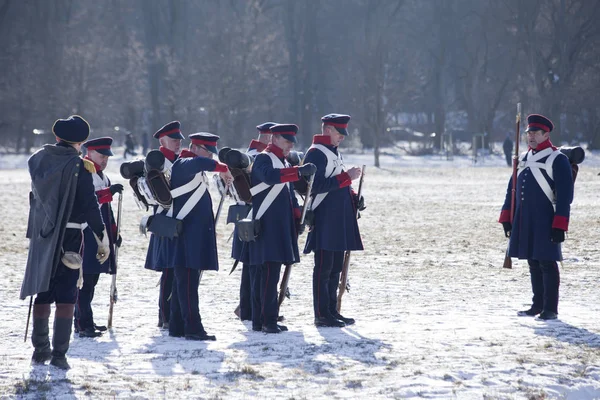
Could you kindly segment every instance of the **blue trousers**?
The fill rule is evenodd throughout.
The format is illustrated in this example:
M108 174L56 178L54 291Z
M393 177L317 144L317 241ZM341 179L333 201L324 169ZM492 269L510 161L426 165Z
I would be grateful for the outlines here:
M252 325L256 327L262 327L263 323L262 316L262 312L260 291L261 283L261 267L253 265L246 265L243 267L248 267L250 284L251 284L251 294L250 298L251 308L251 313Z
M331 312L336 310L337 304L337 292L344 259L344 251L332 251L316 249L314 255L315 266L313 272L313 301L315 317L326 318L332 318Z
M159 321L164 323L170 321L170 304L172 297L172 292L174 277L174 273L172 269L164 269L162 272L160 281L159 304Z
M174 276L171 304L171 309L169 325L169 331L171 335L180 336L184 334L198 334L204 332L199 311L199 304L198 291L200 275L201 271L193 269L181 267L177 267L173 268Z
M77 301L75 307L75 316L74 323L77 330L94 329L93 313L91 303L94 297L95 290L100 274L83 274L83 286L79 291Z
M250 272L251 266L248 264L243 264L242 270L242 274L240 286L240 320L252 320L252 284L250 276Z
M558 265L556 261L546 261L529 259L528 261L530 272L533 295L532 302L532 307L543 310L558 313L557 309L558 307L559 293L560 277Z
M59 304L75 304L77 297L77 281L79 277L79 270L74 270L67 267L61 262L59 262L56 273L50 280L49 289L45 292L38 293L34 302L36 304L50 304L54 303Z
M253 273L253 278L252 306L252 320L253 326L276 326L279 312L277 285L279 280L281 267L281 263L273 263L269 262L259 266L251 266L251 274Z

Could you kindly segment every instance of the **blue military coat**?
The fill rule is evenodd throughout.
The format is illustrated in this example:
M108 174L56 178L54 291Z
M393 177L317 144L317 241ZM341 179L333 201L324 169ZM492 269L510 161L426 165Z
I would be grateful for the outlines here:
M237 234L237 230L238 229L234 228L232 251L231 256L233 259L238 260L244 264L247 264L249 261L249 245L239 239ZM266 145L256 140L252 140L249 147L245 153L253 157L254 157L267 147Z
M173 239L174 251L169 264L173 267L181 267L199 270L218 270L218 262L214 216L212 208L212 200L209 192L207 189L189 213L183 220L183 234ZM225 166L209 158L196 156L192 153L184 150L177 161L173 164L171 176L171 189L175 190L193 180L198 173L204 175L202 171L214 171ZM173 216L176 216L194 192L193 191L178 197L173 199ZM205 188L208 183L203 183Z
M570 205L573 199L573 184L572 171L568 158L548 142L549 148L545 146L546 142L542 143L535 152L531 149L520 157L518 176L514 217L512 221L512 230L509 245L509 256L521 259L547 260L562 261L561 244L551 242L551 231L553 227L567 231L570 212ZM509 183L501 215L500 222L506 222L510 221L512 178ZM555 205L549 200L548 194L555 200ZM543 190L546 185L548 193Z
M173 244L171 239L161 237L151 234L145 265L145 268L150 270L161 271L165 269L170 268L169 264L173 256ZM167 160L172 163L178 158L176 154L161 146L159 149L165 156ZM153 213L156 213L158 207L154 206Z
M111 251L108 259L102 264L98 261L96 257L98 246L91 229L89 227L84 230L84 244L83 267L83 273L88 274L94 274L105 273L116 274L117 267L114 254L114 247L116 231L116 225L113 213L111 207L112 195L109 190L111 183L107 176L101 171L92 175L96 196L100 205L100 209L109 239Z
M260 219L261 230L255 242L249 242L249 261L251 265L260 265L270 262L288 265L299 262L299 253L297 241L297 234L295 220L299 215L299 206L290 182L298 179L297 168L290 167L284 159L282 150L271 144L261 153L256 156L252 167L251 178L252 187L264 182L268 185L275 185L283 182L284 186L268 209ZM253 196L253 216L257 213L270 190L269 188ZM284 168L276 166L269 153L277 158Z
M303 162L316 164L317 169L311 193L314 216L314 227L309 231L304 253L307 254L314 250L342 251L351 250L363 250L363 246L356 217L356 211L353 199L353 194L350 186L351 180L346 171L337 148L331 145L328 136L314 135L313 144L309 149ZM340 166L331 174L327 169L328 159L325 153L318 148L322 146L340 158L334 162ZM316 205L316 199L326 193L320 204Z

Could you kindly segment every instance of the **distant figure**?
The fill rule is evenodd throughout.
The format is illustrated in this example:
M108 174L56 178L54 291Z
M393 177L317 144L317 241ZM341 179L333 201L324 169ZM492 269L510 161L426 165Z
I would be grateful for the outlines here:
M503 143L503 149L506 159L507 164L508 166L512 166L512 161L513 143L508 133Z
M143 135L142 138L142 154L145 156L147 154L149 145L148 139L148 135Z
M134 151L135 145L134 138L133 140L133 135L129 132L126 136L125 145L125 149L123 159L125 160L128 154L135 156L136 154Z

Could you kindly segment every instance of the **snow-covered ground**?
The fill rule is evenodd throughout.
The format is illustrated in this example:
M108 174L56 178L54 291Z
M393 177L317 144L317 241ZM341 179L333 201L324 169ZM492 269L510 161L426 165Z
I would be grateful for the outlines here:
M372 153L347 155L346 165L368 165L364 189L367 208L359 222L367 250L354 254L350 271L351 291L344 297L342 314L356 318L357 324L344 329L316 328L312 323L311 256L303 256L300 264L294 267L290 284L292 295L281 307L290 331L275 336L251 331L249 324L235 320L240 274L238 269L231 275L230 245L226 241L232 229L221 220L217 228L221 271L204 275L200 289L200 308L206 329L217 336L217 342L192 342L170 337L156 327L159 274L143 269L148 239L139 235L137 225L143 212L137 209L129 190L124 199L123 232L124 242L119 254L119 302L115 305L114 330L97 339L73 338L68 355L72 369L66 373L52 367L30 366L32 345L23 341L28 302L18 299L27 251L26 227L29 177L25 167L26 157L0 155L0 243L0 264L4 270L0 288L0 398L210 398L273 398L284 399L317 398L600 399L600 251L597 247L600 210L597 197L600 187L600 154L588 154L577 181L568 239L565 244L559 321L545 322L516 316L516 311L530 305L531 294L526 262L513 260L513 270L502 269L506 241L501 226L496 222L511 171L500 156L491 156L474 165L470 157L456 157L450 162L439 156L420 157L394 156L387 152L379 169L373 167ZM106 323L110 279L102 275L93 305L97 322ZM114 182L123 182L117 171L122 160L118 155L109 164L109 173Z

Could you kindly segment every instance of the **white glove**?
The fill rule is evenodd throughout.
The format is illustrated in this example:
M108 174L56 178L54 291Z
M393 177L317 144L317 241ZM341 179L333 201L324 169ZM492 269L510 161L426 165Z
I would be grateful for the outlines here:
M107 260L110 254L110 249L109 240L106 229L103 230L103 237L101 241L94 232L93 234L98 246L96 257L98 261L102 264Z

